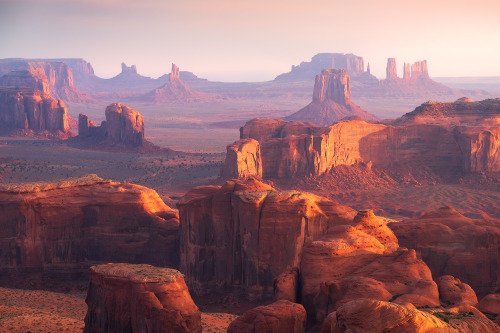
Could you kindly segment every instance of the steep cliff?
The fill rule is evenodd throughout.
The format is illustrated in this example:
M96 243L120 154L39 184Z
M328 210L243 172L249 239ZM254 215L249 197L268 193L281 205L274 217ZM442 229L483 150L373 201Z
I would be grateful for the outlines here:
M90 284L86 300L88 308L83 332L89 333L110 332L143 332L158 333L162 332L195 333L202 333L201 313L193 301L185 284L183 275L178 271L168 268L160 268L147 265L115 264L109 264L90 267Z
M166 206L155 191L138 185L124 184L103 180L94 175L86 177L47 183L6 184L0 187L0 210L2 218L2 231L0 235L0 264L3 278L29 270L36 272L54 272L54 279L63 279L72 274L76 276L93 262L115 262L148 263L161 266L177 267L179 259L178 218L177 212Z
M33 88L24 88L0 87L0 130L4 133L14 133L22 135L41 135L50 137L65 138L71 135L69 129L67 109L63 101L54 99L49 95Z
M181 227L181 270L186 276L191 291L198 294L209 293L218 290L242 290L249 299L271 298L273 292L273 279L290 267L299 267L304 244L324 233L329 226L346 223L356 214L353 210L309 193L275 191L272 187L251 178L245 181L228 181L222 186L203 186L192 189L178 203Z
M320 74L316 76L312 102L308 105L297 112L287 117L286 120L309 121L320 126L327 126L337 121L347 117L355 117L367 120L374 120L377 118L351 102L350 82L350 78L346 70L340 69L324 69Z

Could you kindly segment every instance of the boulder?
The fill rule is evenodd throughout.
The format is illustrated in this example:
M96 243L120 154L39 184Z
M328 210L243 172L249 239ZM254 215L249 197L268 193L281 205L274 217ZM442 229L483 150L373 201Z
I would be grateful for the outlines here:
M268 332L279 333L301 333L305 332L307 315L305 310L302 305L285 300L280 300L266 306L260 306L246 312L234 320L229 326L227 332L230 333L264 333Z
M84 333L113 332L142 332L146 333L163 332L182 332L191 333L202 332L200 311L191 298L182 274L177 270L146 265L135 265L119 263L94 266L90 268L90 283L86 299L88 310L85 319Z
M449 275L444 275L446 276L442 276L436 280L438 287L441 300L446 302L451 305L467 304L472 306L476 306L478 302L477 297L473 289L467 284L460 281L461 280Z
M500 315L500 294L489 294L484 297L481 300L476 306L478 310L484 313L498 315Z

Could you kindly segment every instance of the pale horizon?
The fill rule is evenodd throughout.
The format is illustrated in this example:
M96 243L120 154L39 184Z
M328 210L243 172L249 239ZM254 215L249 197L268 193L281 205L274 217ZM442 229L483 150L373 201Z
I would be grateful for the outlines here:
M181 71L188 71L213 81L267 81L319 53L351 53L364 58L365 68L370 63L372 73L380 79L385 78L386 58L396 58L399 76L402 76L403 64L427 59L430 77L455 77L500 76L500 63L497 56L500 52L500 20L496 17L500 9L500 4L497 0L463 1L420 1L405 2L390 0L383 3L364 0L344 1L313 0L306 5L301 1L276 0L272 2L256 1L251 2L220 0L209 2L190 0L180 3L150 0L139 2L128 0L78 0L69 2L62 0L0 0L0 58L81 58L91 63L97 76L109 78L121 73L121 62L136 66L139 74L155 78L170 72L171 63L177 64Z

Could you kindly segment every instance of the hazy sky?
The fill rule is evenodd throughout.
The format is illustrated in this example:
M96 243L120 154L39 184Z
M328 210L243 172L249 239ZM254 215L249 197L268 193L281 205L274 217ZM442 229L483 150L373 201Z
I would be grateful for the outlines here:
M303 61L309 61L314 54L322 52L352 53L364 57L365 63L370 62L372 73L381 78L385 76L387 57L396 57L400 74L404 63L427 59L431 76L500 76L500 0L428 0L416 1L394 0L140 0L0 0L0 58L18 57L35 58L76 57L90 61L98 76L111 77L119 73L121 62L137 66L139 73L154 77L170 72L171 63L175 62L180 68L212 80L239 81L269 80Z

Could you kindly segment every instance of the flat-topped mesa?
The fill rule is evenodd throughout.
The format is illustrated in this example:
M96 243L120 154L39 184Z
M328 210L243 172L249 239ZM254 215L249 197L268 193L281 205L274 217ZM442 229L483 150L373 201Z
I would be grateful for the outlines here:
M341 105L347 105L351 98L350 85L350 78L345 69L324 69L321 74L316 76L313 94L313 103L323 103L327 98Z
M147 142L144 138L144 121L142 115L137 111L125 105L118 103L113 103L105 109L106 120L102 122L100 126L96 126L85 114L79 114L79 138L84 139L89 138L96 143L102 141L108 144L134 148L141 147Z
M179 78L179 69L173 62L172 64L172 68L171 72L169 76L169 81L178 80Z
M395 80L399 79L397 72L396 59L394 58L388 58L388 60L386 70L386 80Z
M31 70L13 71L6 74L0 77L0 86L21 87L27 87L36 89L48 94L50 94L50 90L49 83L44 71L40 69L35 70Z
M123 61L121 64L122 72L120 73L125 74L130 74L137 75L137 69L135 65L127 66Z
M88 310L85 320L85 327L83 332L145 332L158 333L162 332L197 333L202 332L200 311L193 301L186 286L183 275L179 271L168 268L160 268L147 265L135 265L119 263L94 266L90 268L90 283L86 300Z
M0 189L0 198L3 220L2 224L3 232L0 236L0 268L5 274L1 278L9 277L9 273L22 274L19 268L28 268L37 273L44 272L54 274L55 281L69 276L78 276L92 263L121 262L136 263L146 263L160 266L177 267L179 262L178 213L166 205L154 190L142 186L108 181L93 175L83 177L66 179L58 181L15 184L1 184ZM13 245L17 250L12 252Z
M11 133L16 130L18 134L25 135L46 135L63 138L71 135L69 129L67 108L62 100L56 100L47 94L37 89L21 87L17 88L11 87L0 87L0 130L5 133Z

